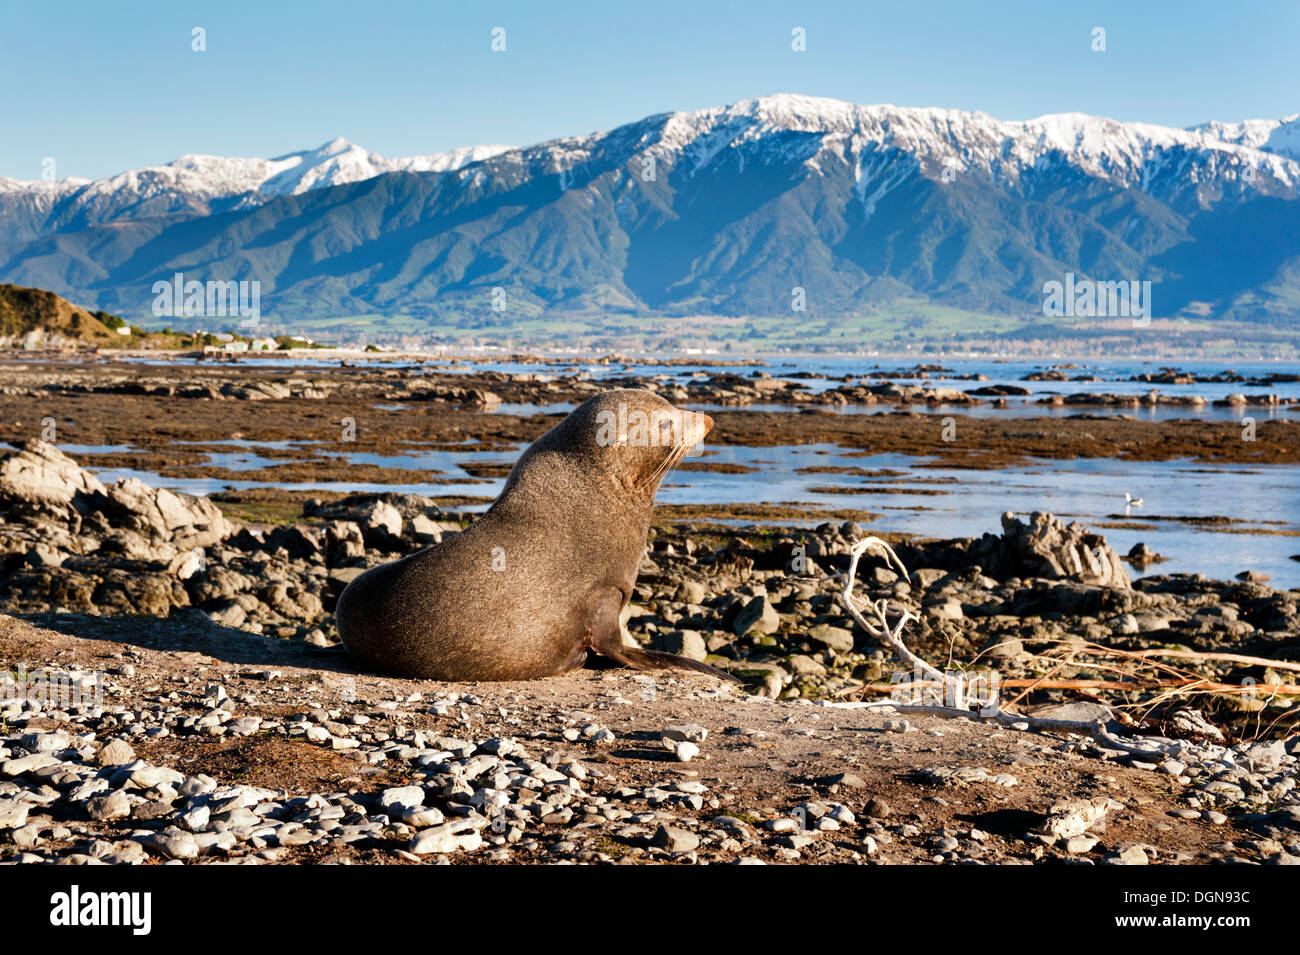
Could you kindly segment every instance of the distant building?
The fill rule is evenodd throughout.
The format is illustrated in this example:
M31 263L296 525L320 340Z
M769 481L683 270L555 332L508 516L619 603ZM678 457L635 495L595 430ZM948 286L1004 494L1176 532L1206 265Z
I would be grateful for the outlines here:
M131 328L125 324L114 329L119 336L130 336L132 332Z
M268 337L263 338L254 339L251 344L252 351L275 351L278 347L278 343L274 338Z

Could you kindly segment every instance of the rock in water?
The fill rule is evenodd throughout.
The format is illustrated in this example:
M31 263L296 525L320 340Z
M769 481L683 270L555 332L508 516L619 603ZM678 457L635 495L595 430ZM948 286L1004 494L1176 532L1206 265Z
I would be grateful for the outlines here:
M9 504L29 505L39 508L61 510L80 493L90 494L105 493L105 487L95 476L85 471L55 446L39 439L18 443L17 450L0 459L0 499Z
M1131 589L1131 584L1121 559L1103 537L1074 522L1067 525L1051 514L1033 511L1027 524L1008 512L1002 516L1003 536L987 534L973 545L970 552L975 561L991 576L1004 578L1012 576L1070 580L1093 585Z
M155 543L166 543L181 549L201 548L220 542L232 532L220 510L210 500L148 486L137 479L124 479L109 488L53 445L36 439L19 444L19 449L0 458L0 509L18 516L35 512L70 520L86 519L89 529L132 531Z

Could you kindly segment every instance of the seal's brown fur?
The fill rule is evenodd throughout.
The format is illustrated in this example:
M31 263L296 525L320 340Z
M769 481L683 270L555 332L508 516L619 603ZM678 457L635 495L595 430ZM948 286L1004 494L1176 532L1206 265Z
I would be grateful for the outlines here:
M401 676L460 681L532 679L562 673L582 665L589 649L635 668L681 667L735 679L719 669L678 656L626 645L618 619L632 594L660 479L713 425L708 416L681 412L649 390L613 390L592 397L530 446L518 460L493 506L466 531L401 560L373 568L356 578L339 597L336 614L344 646L360 664L375 670ZM625 430L611 443L607 423L621 412L626 423L630 411L645 412L666 440L630 441Z

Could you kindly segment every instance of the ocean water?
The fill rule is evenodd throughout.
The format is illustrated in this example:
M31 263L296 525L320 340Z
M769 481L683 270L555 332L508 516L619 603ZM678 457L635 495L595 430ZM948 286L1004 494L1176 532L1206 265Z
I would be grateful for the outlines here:
M1104 534L1121 555L1141 541L1168 560L1130 573L1201 573L1224 580L1248 569L1269 574L1278 588L1300 587L1300 530L1300 468L1273 465L1208 467L1191 461L1121 462L1110 459L1044 461L1002 470L968 470L927 467L928 459L895 454L861 456L830 444L755 448L734 446L705 447L711 453L686 460L731 463L755 469L748 474L674 470L665 480L657 501L682 505L763 504L822 507L854 511L865 528L941 538L1000 533L1000 514L1048 511L1068 521L1077 520ZM504 479L474 479L460 467L471 463L513 461L517 451L428 451L410 455L338 454L338 460L411 471L411 480L388 485L325 480L292 484L207 478L164 478L154 473L123 469L97 470L102 481L134 476L152 485L205 495L226 488L278 487L346 492L395 491L433 496L464 495L495 497ZM214 455L214 464L239 472L281 462L245 450ZM867 476L807 472L822 467L849 467L884 473ZM429 471L439 471L450 483L428 482ZM1139 507L1126 506L1125 492L1144 501ZM822 518L777 523L813 526ZM1196 523L1209 518L1227 518L1229 523Z
M1206 382L1183 385L1165 385L1129 380L1141 374L1157 374L1166 364L1180 372L1210 376L1230 370L1246 377L1262 377L1273 373L1300 375L1300 366L1274 361L1150 360L1101 359L1071 363L1059 359L1009 360L986 358L891 358L868 356L713 356L731 362L756 357L764 363L759 366L721 366L704 363L678 365L583 361L554 363L505 361L489 358L453 362L433 357L424 360L398 359L383 362L383 367L425 368L442 373L467 374L482 371L538 375L548 378L580 372L596 380L630 376L653 377L683 385L721 373L750 377L757 371L778 379L795 380L813 394L842 385L841 378L867 379L884 372L900 384L972 390L993 385L1017 385L1033 392L1028 398L1008 398L1009 409L993 409L991 402L973 409L917 406L913 410L984 415L1066 415L1088 410L1078 406L1059 408L1035 404L1039 398L1090 392L1140 396L1154 389L1168 396L1200 396L1208 402L1204 408L1167 407L1112 410L1154 420L1183 417L1223 420L1240 418L1242 411L1230 408L1216 409L1207 404L1235 393L1300 399L1300 381L1263 386L1236 382ZM313 368L337 367L342 361L364 366L364 360L285 357L248 359L244 367ZM1025 381L1026 375L1060 369L1067 377L1094 376L1102 381ZM1299 405L1275 411L1255 406L1248 412L1254 416L1284 415L1300 419ZM920 365L940 366L951 371L899 376ZM502 405L495 413L527 413L537 405ZM129 361L159 365L173 363L174 359L135 358ZM766 404L746 407L785 410L788 405ZM798 373L820 374L826 378L789 378ZM869 412L875 409L848 407L844 413ZM572 406L550 405L548 411L570 410ZM987 381L974 381L961 377L982 374Z
M1095 527L1123 554L1140 541L1168 558L1147 573L1200 573L1223 579L1248 569L1270 574L1276 587L1300 587L1300 509L1300 461L1296 465L1207 467L1189 461L1123 462L1112 460L1044 461L998 471L968 471L928 467L927 459L897 455L857 456L833 445L770 448L712 447L706 460L747 465L750 474L676 471L665 482L658 500L673 504L757 504L818 505L878 516L859 522L873 529L940 538L1000 532L1000 513L1042 510ZM490 358L453 364L444 359L384 362L385 366L424 367L458 373L485 370L556 376L581 371L598 380L632 375L682 383L724 373L749 377L757 370L777 379L803 372L858 379L915 368L918 361L952 370L908 377L890 374L894 382L966 389L1007 383L1031 389L1030 398L1008 398L1009 408L914 405L913 410L943 414L1061 416L1081 413L1124 414L1143 419L1237 420L1245 413L1261 422L1275 416L1300 421L1300 406L1277 408L1058 408L1034 403L1044 396L1088 391L1140 395L1154 388L1167 395L1198 395L1210 401L1238 392L1300 399L1300 381L1253 387L1240 382L1156 385L1128 380L1170 365L1183 372L1209 376L1229 370L1250 377L1300 373L1296 366L1271 361L1093 360L1062 369L1067 376L1093 375L1099 382L1024 381L1026 375L1060 365L1061 360L1005 360L990 358L815 356L766 356L761 368L655 364L506 362ZM409 470L410 480L394 485L324 480L286 486L303 489L354 492L393 490L436 496L453 495L495 496L504 481L474 479L461 468L465 463L511 461L519 451L430 451L402 456L339 452L330 446L340 461ZM267 443L229 441L230 450L211 454L209 463L239 473L285 461L263 457L258 450L291 449L295 442ZM269 485L254 481L174 478L127 470L103 470L103 481L127 476L193 493ZM305 368L338 365L339 359L283 356L248 361L248 365ZM849 475L804 473L812 465L896 470L897 475L871 479ZM565 414L573 404L505 404L492 413ZM814 392L835 386L839 381L793 378ZM74 456L127 448L65 446ZM876 413L891 406L838 408L844 414ZM787 405L768 403L745 406L752 410L786 411ZM1144 499L1140 507L1125 506L1125 492ZM693 405L695 411L729 410L709 405ZM1219 516L1232 523L1194 523ZM430 483L430 471L450 483ZM965 380L963 375L984 375L988 381ZM739 361L746 356L710 356Z

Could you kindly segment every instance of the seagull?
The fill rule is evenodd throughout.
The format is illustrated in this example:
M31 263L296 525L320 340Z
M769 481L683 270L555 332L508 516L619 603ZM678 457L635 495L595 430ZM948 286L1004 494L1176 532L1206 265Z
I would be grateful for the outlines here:
M1133 498L1128 491L1125 493L1126 503L1126 507L1140 507L1143 503L1143 498Z

